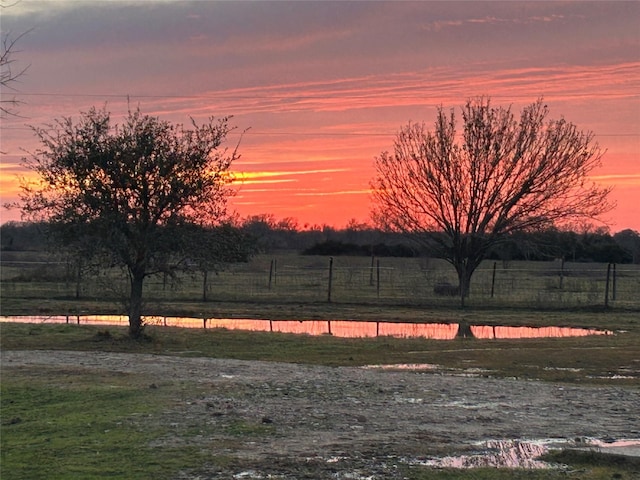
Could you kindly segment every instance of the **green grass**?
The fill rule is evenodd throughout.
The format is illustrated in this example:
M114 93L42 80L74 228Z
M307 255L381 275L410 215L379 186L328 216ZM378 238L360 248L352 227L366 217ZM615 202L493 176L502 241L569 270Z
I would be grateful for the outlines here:
M640 341L640 332L632 318L615 317L619 323L627 325L628 331L618 335L547 339L488 340L458 339L449 341L382 337L365 339L346 339L326 335L315 337L303 335L225 330L221 329L207 330L164 327L147 327L147 336L142 342L128 338L125 327L106 327L75 325L15 324L1 323L0 345L2 349L55 349L97 351L139 352L169 355L181 355L316 364L335 366L355 366L377 364L425 363L439 365L443 371L471 369L478 369L492 376L580 383L619 385L640 385L640 364L636 349ZM603 320L586 320L592 326L604 327ZM621 378L610 378L616 374Z
M171 479L187 469L210 472L229 464L241 472L244 461L232 456L234 441L244 442L275 434L271 425L240 420L229 422L218 434L226 435L225 443L205 447L189 439L211 434L207 425L189 426L177 431L162 420L162 412L173 409L179 399L198 397L201 386L174 381L154 389L141 375L106 372L97 377L80 367L69 369L16 368L3 364L1 402L1 471L3 479L88 479L97 478L140 479ZM304 335L150 327L144 340L131 340L123 327L109 327L3 323L0 339L2 349L53 349L130 352L294 362L330 365L358 365L374 363L437 363L447 369L466 368L486 368L494 376L515 376L556 381L638 385L637 368L635 380L603 380L589 377L614 371L637 360L638 327L626 336L536 340L500 341L461 340L447 341L406 340L389 338L365 339L342 339L329 336L312 337ZM599 457L579 454L571 456L556 455L552 460L570 465L570 469L537 471L484 469L460 470L401 466L408 479L586 479L637 478L638 469L636 463L605 461ZM159 440L167 438L180 439L171 446ZM584 371L562 370L578 364ZM623 317L617 320L634 326L632 321ZM558 366L557 370L547 370L548 365Z
M3 480L65 479L70 478L84 479L111 478L132 479L169 478L183 466L204 461L202 453L189 448L160 451L148 445L151 440L167 433L167 427L161 427L148 419L170 405L171 397L160 390L150 389L141 377L127 375L102 373L99 377L89 375L80 367L74 370L13 368L9 373L3 372L1 406L2 411L1 470Z
M350 366L374 364L423 363L438 364L443 371L459 371L472 368L486 375L570 383L615 385L621 388L640 386L640 362L637 351L640 344L640 270L635 266L619 267L619 296L612 308L602 308L602 265L566 265L570 271L559 290L559 277L551 264L515 263L500 266L495 299L490 299L490 263L475 275L470 308L459 309L456 299L434 297L430 285L440 280L454 280L446 266L436 260L382 259L380 298L369 283L369 258L337 258L332 303L326 302L326 257L278 256L278 280L268 289L269 256L258 257L248 264L236 265L213 279L209 302L200 302L201 288L199 277L183 276L177 284L164 286L160 278L146 284L146 314L208 318L311 319L457 323L519 326L574 326L626 331L612 336L524 340L495 340L459 339L451 341L385 338L357 339L233 331L147 327L145 340L131 340L123 327L0 323L0 349L46 349L128 352ZM138 375L110 374L93 377L80 366L72 370L15 368L2 364L0 446L2 479L172 479L186 470L215 472L217 467L232 464L242 468L242 460L220 452L233 451L233 443L273 435L270 425L237 421L224 426L227 444L203 447L188 441L201 433L196 427L176 432L158 418L189 390L189 395L197 395L199 385L173 384L156 390ZM2 266L2 315L37 314L122 314L120 288L122 279L113 271L86 280L80 300L74 298L75 284L52 278L50 269L42 268L31 274L20 268ZM481 469L466 471L403 466L408 479L583 479L640 478L637 462L601 457L590 452L559 452L548 458L571 466L567 469L538 471ZM157 447L166 436L181 438L176 445Z
M198 396L198 385L169 383L153 389L140 375L103 372L98 378L80 367L70 369L38 368L11 368L9 376L4 372L1 390L1 472L3 480L70 479L93 479L104 478L127 479L172 479L182 472L215 471L216 467L232 465L240 471L243 460L212 452L233 449L233 439L222 445L212 444L206 449L189 440L209 428L205 424L177 431L162 421L162 412L173 407L177 398ZM544 456L545 461L569 466L555 470L483 469L462 470L450 469L432 469L416 466L400 466L404 476L412 480L441 479L576 479L593 480L638 478L640 467L638 459L594 452L558 451ZM235 420L220 433L246 441L273 434L272 426ZM181 439L173 447L160 440L167 437Z
M618 479L635 480L640 478L640 470L636 467L602 467L592 463L581 463L576 465L570 464L570 469L548 470L495 469L489 468L481 468L465 471L453 469L431 470L415 468L407 471L406 478L412 480L454 480L458 479L471 480L552 480L556 479L573 480L605 480Z

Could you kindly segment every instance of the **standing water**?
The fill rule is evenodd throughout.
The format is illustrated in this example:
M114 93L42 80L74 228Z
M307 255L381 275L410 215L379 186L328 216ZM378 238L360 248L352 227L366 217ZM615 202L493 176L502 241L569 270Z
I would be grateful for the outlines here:
M401 338L419 338L445 340L455 339L458 334L459 325L454 323L411 323L372 321L326 320L280 320L199 318L148 316L143 318L146 325L151 325L172 327L239 330L316 335L331 335L344 338L366 338L386 336ZM480 339L556 338L561 337L573 337L595 335L612 335L613 331L582 328L548 326L543 327L472 325L470 329L473 337ZM66 316L0 316L0 322L45 323L61 323L91 325L129 325L127 316L105 315L68 315Z

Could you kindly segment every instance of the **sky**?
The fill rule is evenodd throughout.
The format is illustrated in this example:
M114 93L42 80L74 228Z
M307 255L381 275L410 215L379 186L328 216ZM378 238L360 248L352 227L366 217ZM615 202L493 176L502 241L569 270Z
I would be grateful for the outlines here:
M19 98L19 116L1 119L0 189L2 204L17 198L21 158L39 146L29 126L41 126L104 104L118 123L125 117L128 100L146 113L175 123L204 122L211 116L233 116L231 123L238 128L228 138L230 149L239 141L240 158L232 167L240 180L229 207L240 216L271 214L277 219L294 218L301 229L323 224L341 228L351 221L371 223L370 183L374 175L374 158L392 147L396 133L409 122L433 124L438 106L459 110L468 99L487 95L494 104L518 111L541 96L550 109L550 118L563 118L592 133L604 151L603 164L590 178L597 183L612 186L616 208L604 218L613 233L627 228L640 229L640 1L569 2L293 1L138 1L22 0L1 10L2 36L26 33L19 41L14 68L29 67L12 91L2 90L3 98ZM2 209L0 221L20 220L19 211Z

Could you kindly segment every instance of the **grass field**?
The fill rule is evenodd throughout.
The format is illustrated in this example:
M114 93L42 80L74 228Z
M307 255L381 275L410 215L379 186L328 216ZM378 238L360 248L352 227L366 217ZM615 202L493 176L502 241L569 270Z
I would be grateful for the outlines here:
M242 471L242 460L232 456L234 442L250 442L272 434L269 425L241 423L227 424L225 433L233 439L205 450L199 447L196 439L213 433L205 423L178 433L170 423L147 422L145 418L156 418L187 399L196 399L206 394L206 386L194 381L166 382L159 389L149 387L149 380L140 374L105 373L91 376L82 364L74 368L11 368L3 363L2 380L1 471L3 479L90 479L95 478L146 479L190 478L177 475L190 469L234 467ZM181 356L230 358L330 365L351 365L414 363L436 363L444 373L481 372L485 375L537 379L565 384L595 384L637 389L640 381L637 351L639 332L635 322L623 316L617 319L631 328L628 334L609 337L491 341L467 339L448 341L385 338L367 339L342 339L329 336L313 337L305 335L149 327L145 341L130 340L124 327L29 324L1 324L0 345L3 351L15 349L109 351ZM638 478L640 463L634 458L599 455L594 452L551 453L548 460L568 464L571 468L554 471L475 469L469 470L410 468L403 472L403 479L585 479ZM153 448L158 438L177 438L174 447ZM613 378L612 374L624 371L626 378ZM599 323L595 317L588 322Z
M412 305L425 308L458 306L459 299L435 294L434 285L445 283L457 284L455 272L446 262L436 259L381 258L373 262L367 257L335 257L329 269L330 258L288 254L274 256L258 255L248 263L231 265L216 274L210 274L207 287L203 286L203 276L200 272L183 273L175 277L149 277L145 285L145 297L150 309L157 303L261 302L265 303L320 302L375 305ZM640 311L640 265L618 265L609 273L609 285L607 291L607 264L595 264L547 262L500 262L486 261L474 274L467 305L471 307L500 308L566 309L605 306ZM3 314L34 313L34 304L48 304L60 314L65 307L74 313L73 304L62 302L78 298L85 302L102 302L102 312L120 309L127 290L127 278L122 271L114 269L83 273L79 281L72 267L35 252L2 252L1 292Z
M148 327L145 341L131 341L122 327L0 323L1 351L29 349L108 351L287 362L339 366L415 363L435 364L444 373L482 372L488 376L543 380L565 384L592 384L634 389L640 388L640 298L640 272L636 266L617 266L616 299L611 290L609 308L603 306L607 265L567 264L561 273L558 264L498 264L494 283L492 261L475 274L469 305L461 310L456 299L434 295L433 284L445 281L455 282L452 271L436 260L380 259L380 283L377 268L371 269L370 258L334 258L331 303L327 302L329 269L327 257L259 256L247 264L235 265L213 277L206 302L202 301L202 278L195 273L172 280L154 279L146 284L146 314L207 318L336 319L505 325L590 327L617 331L611 336L524 340L457 339L452 341L389 338L357 339L249 332ZM97 378L78 371L12 369L9 376L3 364L1 406L1 475L3 479L177 478L186 465L224 465L240 461L227 453L232 446L205 451L190 444L188 439L199 432L187 432L183 442L163 451L148 447L158 438L171 434L171 425L148 425L143 417L169 409L177 397L198 395L199 384L176 384L171 388L155 390L140 375L108 375ZM80 284L80 298L75 298L76 282L64 264L52 263L50 257L2 254L1 315L121 313L125 278L114 270L84 277ZM562 471L417 469L403 472L408 479L595 479L638 478L640 467L637 460L577 452L559 452L556 459L572 467ZM236 437L246 440L269 434L268 425L230 425Z

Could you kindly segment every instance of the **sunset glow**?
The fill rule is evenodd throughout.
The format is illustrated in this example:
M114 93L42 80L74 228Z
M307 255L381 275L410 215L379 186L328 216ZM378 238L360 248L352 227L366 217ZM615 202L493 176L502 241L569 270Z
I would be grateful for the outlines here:
M541 96L550 109L550 118L563 118L592 133L605 152L602 167L589 179L602 185L612 185L616 209L605 218L613 233L628 228L640 230L640 69L640 2L367 2L65 1L24 0L2 10L2 34L31 31L20 40L15 67L30 67L12 92L2 91L25 102L18 106L20 116L3 118L0 175L2 203L16 201L21 157L39 147L28 125L43 126L62 116L78 117L79 112L106 104L115 121L121 122L129 104L140 105L141 111L177 123L201 122L212 116L233 116L231 123L236 126L225 147L238 148L241 158L232 166L237 180L230 207L241 216L271 214L277 218L294 217L301 227L326 224L343 228L350 219L370 223L370 186L374 157L392 148L395 133L409 122L434 123L437 106L460 108L470 97L489 96L495 105L511 106L515 113ZM18 210L2 210L1 222L20 219Z

